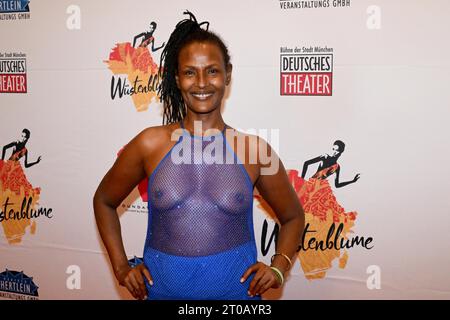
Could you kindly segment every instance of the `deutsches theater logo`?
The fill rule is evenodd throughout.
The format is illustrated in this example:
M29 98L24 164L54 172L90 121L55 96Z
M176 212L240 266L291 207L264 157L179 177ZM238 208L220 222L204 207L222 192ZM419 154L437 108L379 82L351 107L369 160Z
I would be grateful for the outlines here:
M320 96L332 96L333 59L333 48L316 46L306 46L293 48L285 47L280 47L280 95Z
M19 52L8 53L4 53L0 52L0 93L27 93L27 71L26 54Z
M38 286L33 282L33 278L28 276L21 271L21 272L6 269L6 271L0 273L0 297L5 298L17 300L39 300L38 290Z
M0 20L17 20L30 19L29 0L0 0Z

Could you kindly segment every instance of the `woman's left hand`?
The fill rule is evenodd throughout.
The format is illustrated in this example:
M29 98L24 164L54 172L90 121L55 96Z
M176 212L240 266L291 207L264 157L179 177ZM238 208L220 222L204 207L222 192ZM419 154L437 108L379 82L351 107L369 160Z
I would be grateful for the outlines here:
M249 286L248 292L249 296L261 295L270 288L279 288L281 285L274 272L269 266L261 262L257 262L248 268L244 274L241 279L241 283L245 282L252 273L256 273Z

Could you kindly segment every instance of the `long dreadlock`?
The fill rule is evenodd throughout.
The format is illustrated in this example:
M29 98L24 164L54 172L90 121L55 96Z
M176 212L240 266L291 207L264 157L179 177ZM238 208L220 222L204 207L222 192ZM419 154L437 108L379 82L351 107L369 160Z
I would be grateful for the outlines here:
M179 53L183 47L195 41L207 42L211 42L217 45L221 49L226 67L230 61L230 57L226 46L221 38L213 32L208 30L209 26L209 22L205 21L198 24L196 17L189 11L187 10L183 13L189 15L189 19L185 19L177 23L177 24L161 54L160 62L159 75L162 79L158 91L160 99L164 106L163 117L163 124L168 124L180 121L186 116L186 107L181 93L176 84L176 75L178 71L178 57ZM206 23L206 30L200 27Z

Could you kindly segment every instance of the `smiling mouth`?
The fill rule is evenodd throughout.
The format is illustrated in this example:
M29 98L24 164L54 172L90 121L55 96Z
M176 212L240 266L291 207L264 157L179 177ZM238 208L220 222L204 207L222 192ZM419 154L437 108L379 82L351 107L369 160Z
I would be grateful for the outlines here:
M212 96L214 94L212 93L192 93L191 95L197 99L200 100L205 100Z

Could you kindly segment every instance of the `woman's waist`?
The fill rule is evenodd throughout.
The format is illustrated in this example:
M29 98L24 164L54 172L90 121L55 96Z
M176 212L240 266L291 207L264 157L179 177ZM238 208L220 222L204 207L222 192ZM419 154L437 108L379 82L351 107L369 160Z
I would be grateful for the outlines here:
M242 230L227 230L208 231L204 230L186 230L175 232L150 232L146 242L146 248L148 247L171 255L192 257L205 256L227 251L243 245L249 242L254 242L254 238L252 233L248 229Z
M219 248L216 250L203 251L203 253L186 247L177 249L166 246L156 246L152 245L152 242L147 243L144 249L144 259L148 258L175 259L180 262L192 263L193 262L197 263L219 261L230 256L234 258L238 257L256 260L257 253L256 250L256 242L252 239L223 249Z

